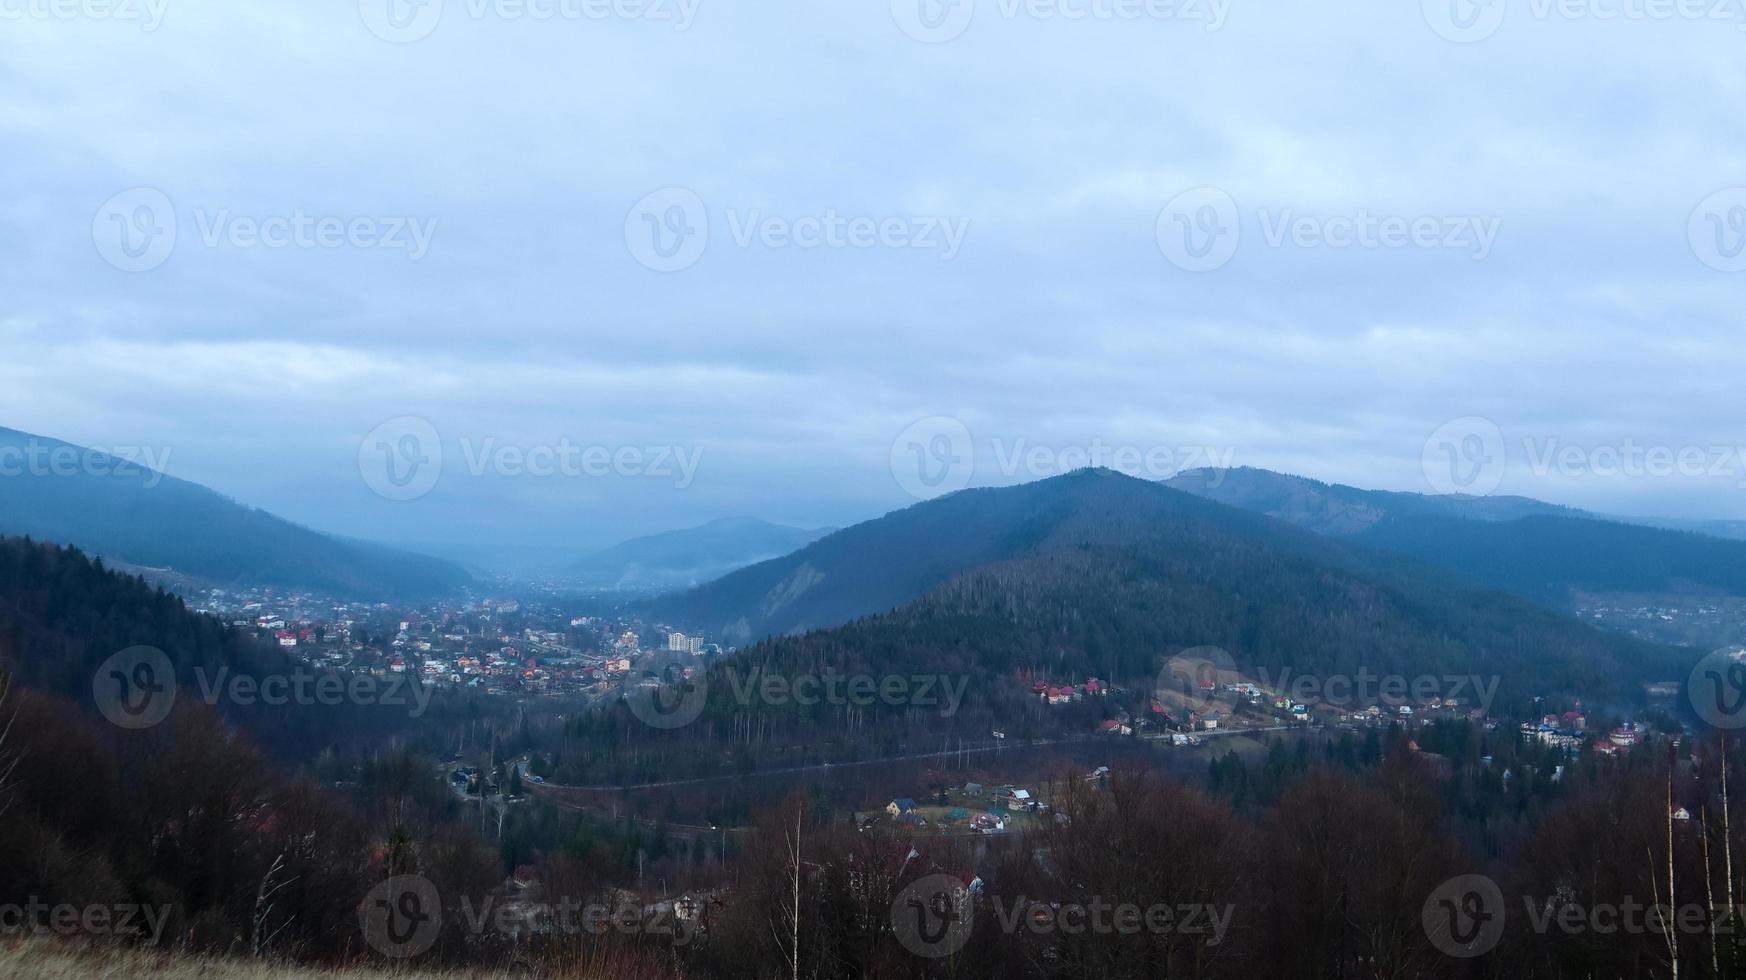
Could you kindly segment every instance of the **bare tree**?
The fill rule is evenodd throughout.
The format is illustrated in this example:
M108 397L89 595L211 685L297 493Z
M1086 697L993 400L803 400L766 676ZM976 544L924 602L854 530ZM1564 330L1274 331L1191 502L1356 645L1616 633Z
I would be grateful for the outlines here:
M17 714L11 698L12 682L9 674L0 671L0 816L10 807L10 793L13 775L19 762L17 755L8 751L7 745Z

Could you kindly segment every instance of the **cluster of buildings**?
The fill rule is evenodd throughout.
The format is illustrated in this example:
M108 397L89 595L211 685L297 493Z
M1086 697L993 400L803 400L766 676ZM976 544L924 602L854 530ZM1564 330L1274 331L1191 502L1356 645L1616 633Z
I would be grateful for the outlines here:
M417 607L340 601L308 593L276 589L213 590L191 597L191 606L278 645L295 661L312 667L368 672L379 676L415 675L431 686L459 686L499 696L606 695L642 683L658 683L664 653L680 652L703 661L721 651L702 637L645 628L639 621L569 614L558 604L527 603L513 598L444 601Z

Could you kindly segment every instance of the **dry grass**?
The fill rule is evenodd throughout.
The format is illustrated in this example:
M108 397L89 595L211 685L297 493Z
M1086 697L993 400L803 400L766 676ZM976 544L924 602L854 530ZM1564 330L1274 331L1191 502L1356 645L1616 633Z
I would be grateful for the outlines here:
M409 967L368 967L328 970L267 963L251 960L177 956L117 948L85 947L35 939L0 941L0 977L22 980L194 980L350 980L459 980L476 977L485 980L507 980L513 974L495 971L435 972ZM580 980L596 973L567 974ZM527 972L518 975L525 980Z

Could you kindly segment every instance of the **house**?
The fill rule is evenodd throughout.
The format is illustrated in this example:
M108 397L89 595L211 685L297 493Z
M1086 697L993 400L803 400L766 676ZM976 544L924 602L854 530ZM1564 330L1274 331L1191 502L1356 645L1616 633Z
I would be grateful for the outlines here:
M972 829L985 834L1005 832L1006 827L1006 818L990 813L982 813L975 816L972 821Z
M887 804L886 811L889 816L897 818L916 810L917 805L912 798L897 798Z
M980 797L983 793L983 787L980 783L972 782L964 784L963 792L965 796Z
M1204 729L1210 731L1218 729L1221 719L1219 713L1215 712L1208 712L1202 719L1202 725Z

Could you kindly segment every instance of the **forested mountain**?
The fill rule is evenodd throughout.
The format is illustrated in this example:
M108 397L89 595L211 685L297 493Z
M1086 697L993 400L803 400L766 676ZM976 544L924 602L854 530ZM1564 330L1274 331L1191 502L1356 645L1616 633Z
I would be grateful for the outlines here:
M1451 576L1413 562L1334 544L1274 522L1105 471L1085 471L1027 487L1028 513L1000 542L1007 556L963 571L909 604L831 631L774 639L744 652L748 662L764 657L800 662L861 658L863 668L964 670L999 674L1025 668L1058 676L1138 677L1156 672L1161 652L1203 645L1222 646L1243 666L1316 673L1499 674L1523 692L1614 689L1622 679L1671 672L1679 658L1666 649L1605 634L1512 597L1467 589Z
M430 767L392 745L462 723L460 713L439 699L416 721L404 705L290 696L290 703L238 696L225 677L291 677L297 670L277 650L186 609L178 598L110 570L73 549L0 537L0 814L0 896L79 905L146 903L162 910L162 931L148 938L165 946L303 956L329 956L360 949L356 903L374 881L412 867L481 890L495 881L495 863L449 823L453 802L429 777ZM161 651L175 676L127 674L168 710L137 726L117 723L103 710L109 657L141 645ZM270 910L256 901L260 889L277 885ZM341 774L349 794L332 788Z
M667 590L693 587L752 564L786 555L829 533L834 529L802 529L751 518L722 518L700 526L631 539L587 556L570 566L569 573L584 588L643 590Z
M0 451L10 463L0 473L0 534L23 535L74 546L135 567L165 568L217 585L263 585L309 589L360 599L444 595L468 584L472 577L455 563L370 543L330 536L240 504L203 486L163 475L132 460L120 459L48 438L0 428Z
M1563 608L1574 591L1746 596L1746 542L1685 530L1654 527L1518 497L1465 497L1364 490L1251 468L1194 471L1169 481L1169 485L1213 500L1276 517L1316 532L1403 554L1466 576L1478 583Z
M1533 698L1565 695L1624 701L1641 699L1640 682L1683 677L1695 655L1596 630L1507 594L1475 590L1458 577L1403 556L1318 536L1278 521L1108 471L1084 471L1024 486L961 492L835 534L789 558L749 569L658 606L668 613L707 612L715 629L743 602L748 620L777 627L857 617L875 603L896 607L831 628L767 638L746 647L709 677L703 727L671 736L673 755L661 758L655 738L646 739L648 769L712 764L696 745L730 746L753 730L764 746L878 744L888 748L951 732L985 734L990 726L1031 728L1036 702L1025 679L1101 678L1147 693L1169 656L1208 644L1226 649L1243 671L1317 676L1477 677L1499 682L1495 711L1532 711ZM770 674L933 675L965 679L966 698L949 719L927 711L749 706L735 680L759 669Z

